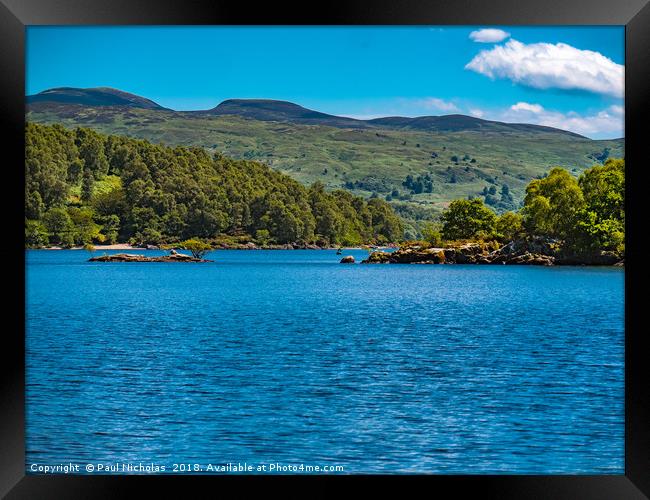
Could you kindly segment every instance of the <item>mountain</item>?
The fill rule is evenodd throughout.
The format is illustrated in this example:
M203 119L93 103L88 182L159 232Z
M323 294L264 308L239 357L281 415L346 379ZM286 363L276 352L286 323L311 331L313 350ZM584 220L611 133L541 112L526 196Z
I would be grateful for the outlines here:
M364 120L332 115L308 109L296 104L285 101L262 99L228 99L210 110L198 112L213 115L235 115L256 120L285 122L294 123L329 126L341 128L387 128L438 131L443 132L472 131L498 132L507 133L526 131L566 134L576 137L584 137L574 133L550 127L528 124L505 123L486 120L470 116L456 114L440 116L424 116L412 118L395 116Z
M76 88L63 87L46 90L41 92L27 97L27 103L31 105L38 103L50 103L73 104L88 106L121 106L135 108L164 110L164 108L153 101L130 93L107 87L80 89L82 88Z
M261 99L228 99L212 109L201 113L217 116L224 115L235 115L256 120L269 121L275 121L317 125L325 125L337 127L348 127L355 128L368 126L364 121L332 115L311 110L290 102L285 101Z
M54 89L28 97L27 120L47 124L58 123L68 128L80 126L93 128L103 133L135 137L170 145L197 146L237 159L258 160L308 185L318 180L330 189L344 188L364 197L375 195L389 200L408 217L415 218L442 210L450 200L471 196L483 198L498 211L516 208L525 195L525 187L532 179L542 176L553 167L562 166L577 175L583 170L612 157L624 157L624 140L593 140L568 131L528 124L509 124L460 115L415 117L391 117L363 120L336 116L311 110L290 102L259 99L230 99L211 109L202 111L175 111L163 108L147 99L113 90L101 89Z
M507 123L487 120L465 115L454 114L441 116L425 116L412 118L402 117L386 117L369 120L368 124L396 128L403 128L417 130L424 130L444 132L474 131L512 133L513 132L532 132L564 134L576 137L585 137L572 132L550 127L531 124Z
M255 120L293 123L311 125L321 125L342 128L388 128L448 132L471 131L504 133L521 132L540 132L565 134L577 137L583 137L574 133L550 127L528 124L516 124L485 120L475 117L457 114L438 116L404 117L395 116L364 120L328 114L308 109L292 102L268 99L227 99L212 109L199 111L179 112L201 116L216 116L233 115ZM89 107L104 106L167 110L153 101L137 95L107 87L83 89L79 88L62 87L47 90L27 97L27 102L33 109L39 103L80 105Z

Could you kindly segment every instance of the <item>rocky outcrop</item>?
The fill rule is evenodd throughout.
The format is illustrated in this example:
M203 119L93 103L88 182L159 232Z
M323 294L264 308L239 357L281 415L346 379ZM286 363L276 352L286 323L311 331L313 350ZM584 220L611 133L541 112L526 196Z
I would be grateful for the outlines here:
M361 262L364 264L384 263L407 264L482 264L537 265L547 266L556 265L624 265L624 260L614 252L599 252L594 254L577 256L564 254L557 241L539 238L513 241L501 246L495 242L468 243L446 248L439 248L416 246L407 246L391 253L385 252L374 252L366 259Z
M446 248L429 247L425 248L421 246L408 246L397 250L391 253L380 251L373 252L362 263L368 264L379 263L416 264L475 263L488 263L483 261L488 258L489 248L486 244L474 243L470 243L461 246Z
M89 259L90 262L212 262L208 260L195 258L195 257L179 253L172 251L172 253L163 256L149 257L143 255L122 253L109 255L103 255L98 257L94 257Z
M362 264L383 264L392 263L391 256L393 254L381 251L375 251L370 254L367 259L361 261Z
M408 248L398 250L389 254L392 262L407 263L438 264L446 263L447 258L444 249L440 248L428 248L424 249L416 247L406 247Z
M556 263L562 265L583 265L606 266L613 265L620 266L624 266L624 261L618 253L609 251L602 251L585 256L563 255L558 258Z
M555 264L555 257L546 255L530 253L531 252L526 252L519 255L504 255L502 254L494 256L489 256L486 258L486 262L480 262L478 263L497 264L526 265L535 265L550 266Z
M303 243L293 243L292 245L293 249L302 249L317 250L321 249L321 247L315 244Z
M340 263L345 264L354 264L355 262L355 258L352 256L344 256L340 261Z

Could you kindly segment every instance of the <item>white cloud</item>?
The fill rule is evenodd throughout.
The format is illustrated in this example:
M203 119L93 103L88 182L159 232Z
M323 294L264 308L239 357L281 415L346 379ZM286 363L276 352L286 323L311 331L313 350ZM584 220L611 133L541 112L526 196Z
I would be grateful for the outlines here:
M535 113L541 113L543 110L543 106L536 104L531 104L524 102L519 102L516 104L511 106L510 109L513 111L521 111L519 110L527 111Z
M485 43L497 43L502 41L510 36L510 33L504 31L499 29L483 29L479 30L470 32L469 38L476 42Z
M539 89L555 88L584 90L596 93L622 97L624 92L624 66L616 63L598 52L578 49L563 43L553 44L545 43L525 44L513 39L504 44L488 50L483 50L464 67L492 78L507 78L516 83Z
M444 100L439 98L429 97L422 100L421 104L424 108L437 110L445 112L456 112L460 110L453 102Z
M611 107L610 105L610 110L614 113L622 115L624 114L624 107L619 105L612 105Z
M616 138L624 136L624 107L619 105L613 105L600 111L586 114L571 112L564 113L559 111L549 110L540 105L523 102L519 102L506 109L500 110L469 110L472 115L488 119L510 123L526 123L552 127L577 133L592 138ZM481 111L481 115L476 114L475 111Z

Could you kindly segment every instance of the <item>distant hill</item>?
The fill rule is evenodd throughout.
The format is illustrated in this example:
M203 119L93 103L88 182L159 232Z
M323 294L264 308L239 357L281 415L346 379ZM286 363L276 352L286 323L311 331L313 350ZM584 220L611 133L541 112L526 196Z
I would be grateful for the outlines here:
M230 99L209 110L188 112L166 109L147 99L110 89L54 89L28 97L27 120L41 123L59 123L68 128L80 126L93 128L104 133L130 136L172 145L197 146L235 158L257 160L291 176L304 184L320 181L330 189L343 188L365 197L372 195L387 199L408 218L424 217L443 209L449 201L457 198L482 197L498 211L517 208L525 193L525 187L532 179L542 176L554 166L562 166L577 175L583 170L607 159L624 156L624 140L593 140L568 131L529 124L500 123L462 115L378 118L371 120L359 120L320 113L290 102L259 99Z
M447 132L474 131L510 133L516 131L553 133L582 137L575 133L555 128L529 124L516 124L485 120L475 117L457 114L439 116L401 117L397 116L363 120L333 115L311 110L294 103L286 101L266 99L227 99L212 109L199 111L179 112L201 116L216 116L233 115L256 120L330 126L340 128L390 128ZM74 104L93 107L98 106L107 106L167 110L150 99L116 89L105 87L87 89L63 87L46 90L27 97L27 103L35 110L39 109L37 103Z
M368 124L396 128L400 128L446 132L474 131L512 133L513 132L533 132L561 134L584 138L584 136L568 131L550 127L530 124L507 123L495 121L491 121L469 116L457 114L439 116L425 116L412 118L402 117L386 117L369 120Z
M53 103L76 104L87 106L120 106L147 109L157 109L161 110L165 108L150 100L139 96L108 87L92 88L83 89L77 88L62 87L47 90L27 97L27 103L32 105L38 103Z
M318 125L326 125L338 127L368 127L365 121L331 115L311 110L290 102L284 101L260 99L230 99L224 101L214 108L203 113L217 116L224 115L235 115L256 120L269 121L283 121L295 123Z
M509 133L520 131L565 134L577 137L584 137L574 133L555 128L529 124L516 124L485 120L475 117L457 114L440 116L425 116L412 118L406 117L387 117L368 120L362 120L328 114L308 109L294 103L285 101L261 99L229 99L210 110L198 112L213 115L234 115L257 120L272 121L329 126L343 128L391 128L448 132L469 131L485 131Z

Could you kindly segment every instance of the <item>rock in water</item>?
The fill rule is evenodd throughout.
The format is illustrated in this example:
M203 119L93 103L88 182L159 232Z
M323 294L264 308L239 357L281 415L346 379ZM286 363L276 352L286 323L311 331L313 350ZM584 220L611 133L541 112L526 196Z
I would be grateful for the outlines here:
M345 263L343 264L351 263L355 263L355 260L353 256L344 256L340 261L340 263Z
M386 252L379 251L375 251L370 254L367 259L363 260L361 264L387 263L391 263L390 253Z
M213 262L208 260L195 258L195 257L183 254L177 253L156 257L147 257L143 255L119 253L121 254L105 255L88 259L91 262Z

